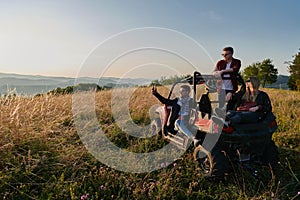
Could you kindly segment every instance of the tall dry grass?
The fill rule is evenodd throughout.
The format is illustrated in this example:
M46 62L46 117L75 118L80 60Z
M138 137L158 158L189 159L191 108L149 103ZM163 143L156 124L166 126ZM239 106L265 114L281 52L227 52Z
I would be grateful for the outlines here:
M204 180L199 173L198 169L192 158L192 154L190 150L179 160L173 165L155 172L144 174L131 174L120 172L105 166L92 157L81 142L74 125L72 109L72 95L45 95L32 98L8 96L0 99L0 154L1 158L0 165L0 196L4 199L78 199L83 195L89 193L89 199L114 199L118 198L129 199L157 198L162 199L170 198L179 199L183 198L240 199L262 199L275 198L286 199L293 198L300 189L299 177L300 125L300 92L271 89L262 89L269 94L273 105L273 111L277 118L279 129L274 135L274 139L280 150L281 163L275 182L254 180L250 177L243 187L238 187L236 182L225 184L212 184ZM137 152L149 151L165 144L155 140L135 140L120 129L114 121L111 111L111 101L112 91L98 91L95 96L95 106L98 119L103 130L114 143L121 145L127 143L124 147ZM129 108L131 116L135 122L142 126L150 124L149 110L153 104L159 104L158 100L151 95L151 88L143 87L134 91L130 98ZM161 87L157 89L165 96L167 95L167 88Z

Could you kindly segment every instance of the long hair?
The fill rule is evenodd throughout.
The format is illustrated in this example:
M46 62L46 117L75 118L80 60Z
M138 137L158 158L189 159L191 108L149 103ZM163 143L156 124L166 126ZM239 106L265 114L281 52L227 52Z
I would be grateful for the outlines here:
M248 87L245 93L242 98L243 101L250 102L255 102L255 100L259 92L259 89L258 91L260 84L260 82L258 78L254 76L251 76L247 81L247 82L250 81L253 87L254 91L250 91L250 90Z

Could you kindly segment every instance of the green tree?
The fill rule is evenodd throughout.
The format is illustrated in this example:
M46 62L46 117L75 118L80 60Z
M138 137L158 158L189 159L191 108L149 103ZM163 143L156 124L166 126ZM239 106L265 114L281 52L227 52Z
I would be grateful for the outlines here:
M160 84L159 80L155 79L157 80L153 80L150 84L150 86L156 85L154 86L161 86L161 82Z
M293 57L295 57L293 61L291 62L289 62L289 64L288 68L290 73L290 77L288 81L288 87L292 90L300 90L300 52L299 52Z
M165 77L167 76L162 76L159 81L158 79L152 81L150 84L150 86L155 85L159 86L164 85L171 85L178 81L182 80L182 79L190 77L190 75L183 75L177 76L179 75L173 75L175 76Z
M274 66L272 63L273 62L269 59L264 59L259 68L259 78L262 82L262 85L264 88L265 84L271 84L276 82L277 81L277 77L278 71Z
M258 69L259 63L255 63L253 64L252 64L245 68L242 74L245 80L246 79L247 79L251 76L258 76L259 72L259 67Z
M266 85L264 84L271 84L275 82L276 82L277 78L278 71L274 66L271 59L266 59L261 62L259 62L252 64L245 68L242 74L244 78L245 79L246 79L251 76L257 76L258 78L261 82L263 87Z

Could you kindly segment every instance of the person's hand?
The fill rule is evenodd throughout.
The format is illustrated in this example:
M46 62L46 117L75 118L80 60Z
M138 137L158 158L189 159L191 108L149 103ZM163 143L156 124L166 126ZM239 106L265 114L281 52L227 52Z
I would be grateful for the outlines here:
M260 109L259 108L258 106L254 106L254 107L249 108L249 111L254 112L255 112Z
M222 71L214 71L213 73L213 77L214 76L218 78L220 78L222 74Z
M232 93L230 92L226 94L225 101L227 102L231 100L232 98Z
M152 88L152 94L157 94L157 89L155 85L153 85Z

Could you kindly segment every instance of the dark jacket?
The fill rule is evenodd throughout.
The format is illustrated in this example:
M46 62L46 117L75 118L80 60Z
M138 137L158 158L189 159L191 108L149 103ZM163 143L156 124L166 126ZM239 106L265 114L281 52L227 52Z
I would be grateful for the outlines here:
M178 98L172 99L168 99L162 96L157 92L153 94L160 102L169 106L173 106L175 104L179 105L177 103L179 99ZM196 107L194 100L191 98L189 102L189 108L191 109Z
M269 113L267 112L272 112L272 107L270 99L267 93L263 92L264 91L259 91L259 92L255 100L256 105L260 108L259 109L257 112L261 112L265 114Z
M232 58L232 62L231 63L230 68L233 69L233 73L225 73L221 75L224 76L225 74L229 74L230 76L230 78L232 82L233 88L233 92L236 92L238 89L238 83L236 78L236 74L239 72L241 65L241 61L238 59ZM221 60L217 62L216 67L219 71L226 69L227 62L225 60Z

